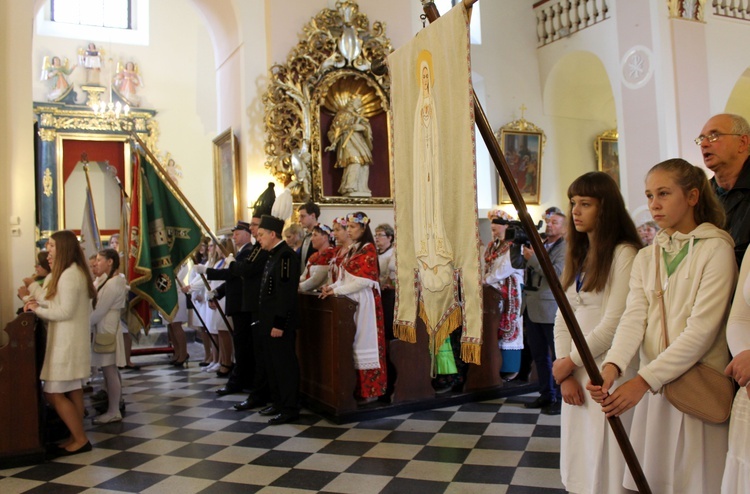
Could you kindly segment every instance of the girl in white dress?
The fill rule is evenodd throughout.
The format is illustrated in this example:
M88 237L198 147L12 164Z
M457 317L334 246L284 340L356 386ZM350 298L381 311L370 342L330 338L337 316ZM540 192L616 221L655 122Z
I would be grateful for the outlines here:
M124 276L118 273L120 258L116 250L110 248L100 251L96 258L97 272L101 274L100 282L97 288L97 305L91 315L90 322L95 328L95 334L115 334L115 349L110 353L102 353L92 352L91 359L92 366L102 368L108 399L108 410L103 414L94 418L92 422L96 425L122 421L122 417L119 410L119 406L122 394L121 379L117 366L125 366L125 353L123 337L120 327L120 319L121 311L125 306L127 298L128 289Z
M602 404L602 411L608 416L619 416L635 406L630 433L631 443L652 491L662 494L719 493L726 455L728 424L711 424L679 411L662 394L663 386L679 378L699 361L722 373L728 363L728 350L725 335L726 321L737 275L732 238L721 227L724 223L724 212L709 185L704 171L681 159L671 159L655 165L646 176L646 195L652 216L661 229L653 245L640 250L633 263L627 305L602 368L603 386L586 385L593 399ZM613 390L613 385L637 353L640 358L639 373ZM660 303L657 294L662 292L666 309L669 345L665 350ZM632 476L626 471L623 485L629 489L637 489ZM656 256L659 256L661 286L656 285Z
M729 445L722 484L722 494L729 494L750 492L750 386L750 336L750 275L749 249L743 258L736 291L727 326L727 339L733 358L724 373L733 377L740 387L735 397L729 425Z
M84 254L75 235L70 231L58 231L52 235L47 245L49 262L53 272L46 279L44 288L31 293L32 298L25 304L24 310L31 310L40 318L48 321L46 350L40 377L44 382L43 388L46 400L52 405L71 433L71 437L61 443L55 455L61 456L90 451L91 445L86 436L83 425L84 410L82 380L90 376L90 317L92 301L96 302L96 293Z
M617 184L610 176L602 172L589 172L576 179L568 188L569 208L566 262L562 278L562 285L592 354L599 366L610 347L620 318L625 308L632 263L641 245L637 231L626 209ZM563 400L562 413L560 470L563 483L569 493L611 493L625 492L622 483L625 462L600 406L583 393L588 379L581 357L573 344L569 331L559 311L555 320L554 336L557 359L553 365L553 376L560 385ZM622 419L625 430L629 430L631 414L627 413ZM634 376L637 365L628 375Z

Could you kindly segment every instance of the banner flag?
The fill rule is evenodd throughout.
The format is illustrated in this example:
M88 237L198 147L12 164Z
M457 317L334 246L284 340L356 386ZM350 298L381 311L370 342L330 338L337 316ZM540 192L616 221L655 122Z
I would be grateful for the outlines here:
M81 231L81 246L86 259L97 254L102 248L100 234L96 219L92 194L89 186L87 182L86 189L86 197L84 207Z
M418 33L416 37L388 57L391 81L393 183L396 225L397 288L394 327L396 338L416 342L416 320L421 319L427 328L431 354L435 355L452 331L462 327L461 358L466 362L479 364L482 338L482 283L480 263L474 136L474 114L470 63L469 14L462 1L448 13Z
M200 226L193 219L187 209L160 176L155 167L140 150L134 154L134 179L131 200L131 212L128 254L129 258L127 275L131 290L137 295L137 300L129 302L132 308L138 299L145 300L162 312L167 320L171 323L178 310L178 287L175 281L176 272L200 245L202 234Z

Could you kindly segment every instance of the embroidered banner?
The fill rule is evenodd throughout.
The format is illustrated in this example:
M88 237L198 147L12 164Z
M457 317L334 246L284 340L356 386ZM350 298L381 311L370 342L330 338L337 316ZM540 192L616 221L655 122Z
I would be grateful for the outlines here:
M410 42L388 57L391 80L394 179L396 230L397 289L394 328L394 335L403 340L416 341L416 317L423 319L430 336L430 351L434 355L453 330L463 327L461 357L466 362L479 363L482 328L482 294L476 189L475 136L470 64L469 18L466 8L461 4L423 30Z

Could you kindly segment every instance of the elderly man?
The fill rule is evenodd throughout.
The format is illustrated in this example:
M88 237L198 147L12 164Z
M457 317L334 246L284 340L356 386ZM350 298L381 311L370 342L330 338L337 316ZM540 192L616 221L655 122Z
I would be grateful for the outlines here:
M750 165L747 160L750 155L750 125L743 117L731 114L719 114L710 118L704 126L699 137L694 140L701 147L704 163L708 169L714 172L714 176L710 181L728 216L726 228L735 242L735 252L738 268L750 241Z

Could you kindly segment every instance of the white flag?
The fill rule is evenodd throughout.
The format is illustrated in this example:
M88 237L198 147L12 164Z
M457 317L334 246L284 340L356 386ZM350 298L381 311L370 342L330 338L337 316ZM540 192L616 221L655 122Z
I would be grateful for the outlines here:
M82 227L81 228L81 246L87 259L91 256L97 254L101 248L101 242L99 230L97 223L91 191L87 184L86 189L86 199L84 207Z

